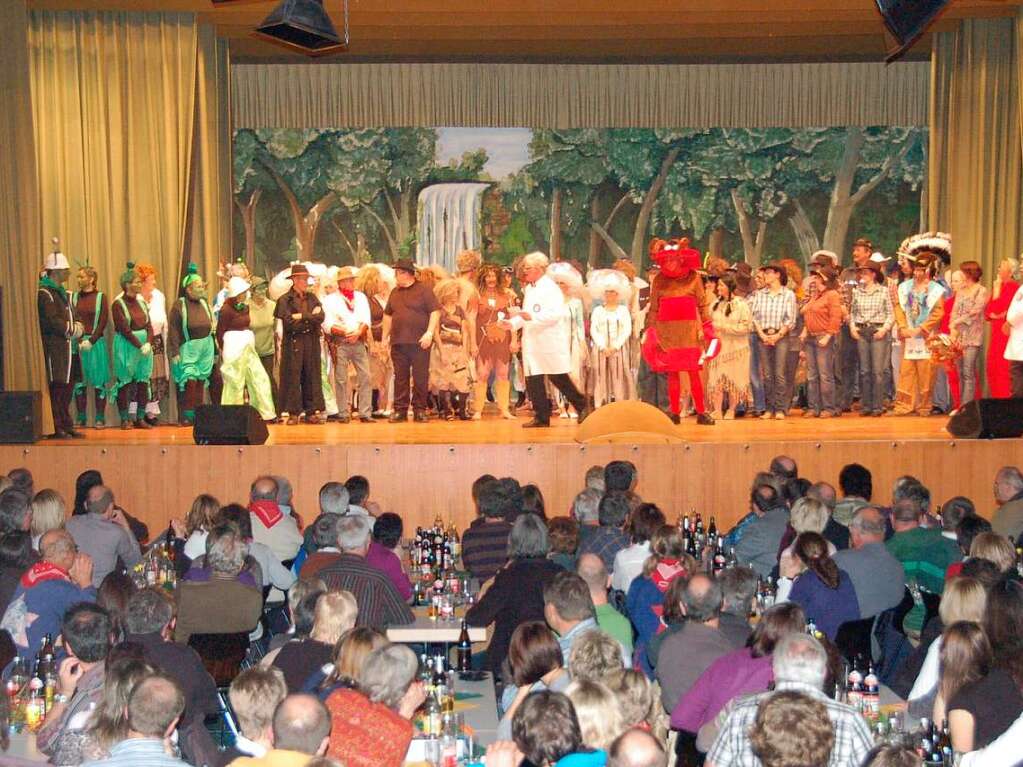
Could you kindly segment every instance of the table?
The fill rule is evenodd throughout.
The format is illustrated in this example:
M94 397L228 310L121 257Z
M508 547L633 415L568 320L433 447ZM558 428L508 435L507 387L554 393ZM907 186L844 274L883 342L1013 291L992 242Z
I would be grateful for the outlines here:
M427 607L417 607L412 609L415 616L415 623L399 626L389 627L385 633L390 642L412 644L454 644L458 642L461 629L460 620L465 613L464 608L457 610L452 620L430 619L427 615ZM469 639L476 644L489 641L491 630L487 628L469 626Z
M482 680L476 681L461 679L456 673L455 692L456 697L454 712L463 715L467 729L471 728L477 754L482 753L486 747L497 739L498 718L494 686L491 674L487 672ZM425 760L425 738L414 738L411 744L405 763L406 767L410 767L428 764ZM479 697L459 698L464 695Z

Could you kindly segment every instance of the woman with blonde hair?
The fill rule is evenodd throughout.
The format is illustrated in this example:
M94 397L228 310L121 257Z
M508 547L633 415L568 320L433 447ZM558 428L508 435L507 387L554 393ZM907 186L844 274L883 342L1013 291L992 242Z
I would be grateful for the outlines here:
M343 633L354 626L358 611L355 597L348 591L337 591L306 598L315 600L313 625L308 638L289 642L283 645L271 664L283 671L289 693L300 691L310 677L332 661L336 644Z
M438 329L431 348L429 378L431 391L437 397L439 417L449 421L470 419L467 413L470 375L469 370L469 323L465 312L458 303L463 287L458 279L446 279L434 285L434 293L440 306Z
M367 658L372 651L387 644L387 639L381 632L369 627L355 627L345 631L335 644L331 663L309 677L304 685L302 691L316 694L323 702L335 689L356 687L358 675Z
M367 337L370 360L370 372L374 401L374 417L383 417L389 414L393 383L392 379L393 371L389 349L382 341L384 313L388 298L395 283L392 269L388 266L380 264L367 264L360 268L355 279L355 289L363 293L368 299L371 319L370 331Z
M33 548L38 550L39 539L47 532L64 527L66 519L66 505L61 495L54 490L46 488L41 490L34 495L31 502L31 531Z
M993 532L983 532L975 537L970 546L969 555L971 559L983 559L993 562L1002 573L1007 573L1016 566L1016 553L1015 549L1008 539Z
M799 534L806 532L823 533L829 519L830 512L823 502L816 499L803 496L793 503L790 513L789 525L791 532L785 532L792 537L784 537L782 542L783 548L779 555L779 568L789 562L792 556L794 541ZM838 549L828 540L828 554L833 557ZM788 546L784 545L787 540L793 541Z
M209 531L217 524L221 506L219 501L214 497L208 494L200 494L194 500L185 520L186 541L184 545L184 552L187 557L194 560L206 553L206 541Z
M621 714L624 729L635 727L651 731L657 717L657 701L651 682L640 670L623 668L606 675L603 682L616 698L617 706Z
M499 322L507 313L508 308L518 305L517 297L510 287L508 276L498 264L485 264L479 270L477 286L478 302L476 325L476 382L473 397L473 420L480 420L485 403L489 379L493 373L495 401L503 418L514 419L510 407L511 386L509 377L511 357L519 351L518 333L500 327Z
M87 724L79 738L69 737L61 739L59 752L52 755L53 764L79 764L86 761L103 760L110 756L111 747L127 738L129 729L127 706L132 692L139 683L156 672L155 668L141 659L125 656L107 665L103 681L101 699L92 711ZM79 750L77 759L64 749L77 744Z
M644 565L642 575L632 580L626 599L626 611L636 630L636 647L641 657L645 656L645 646L660 629L665 594L674 579L681 577L686 578L695 571L695 561L686 554L684 537L678 529L669 525L663 525L651 538L651 555Z
M579 722L583 743L588 748L607 751L614 740L626 729L622 711L618 705L617 698L607 686L599 682L584 680L578 680L571 683L565 691L566 696L572 701Z
M990 397L1007 398L1011 396L1011 390L1009 372L1009 363L1004 356L1009 337L1006 317L1008 309L1019 287L1019 260L1011 258L1007 258L1000 261L992 288L989 301L984 311L984 317L990 324L990 337L987 355L987 378Z

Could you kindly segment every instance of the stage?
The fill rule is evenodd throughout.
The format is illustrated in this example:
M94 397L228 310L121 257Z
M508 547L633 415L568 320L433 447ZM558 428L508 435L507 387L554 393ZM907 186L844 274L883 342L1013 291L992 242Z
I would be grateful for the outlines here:
M373 499L386 511L400 512L409 528L430 523L438 515L463 527L473 518L469 486L479 474L509 475L539 485L545 497L548 517L567 513L587 468L619 457L633 461L640 468L639 494L660 505L670 519L693 508L727 527L747 511L749 484L755 471L766 468L772 456L783 452L798 460L801 476L834 483L843 464L861 462L874 473L875 501L887 502L894 479L905 472L920 477L931 489L937 504L958 493L972 498L984 516L993 512L992 483L995 470L1003 464L1023 464L1023 443L1018 440L981 441L952 439L944 430L946 419L910 417L861 418L852 413L837 419L803 419L796 414L783 421L735 420L701 428L690 418L674 429L683 441L675 445L634 443L584 446L574 442L575 421L556 418L549 429L522 429L525 418L509 421L488 416L477 422L386 423L272 426L266 446L194 446L190 429L166 426L148 430L90 429L83 440L48 440L30 446L0 445L0 469L27 466L35 475L37 488L54 487L71 502L76 474L88 468L98 468L124 508L148 522L154 533L164 528L170 515L183 517L196 493L211 492L223 503L246 500L249 482L262 472L287 476L296 489L295 505L308 522L316 515L318 489L324 482L362 473L370 479Z

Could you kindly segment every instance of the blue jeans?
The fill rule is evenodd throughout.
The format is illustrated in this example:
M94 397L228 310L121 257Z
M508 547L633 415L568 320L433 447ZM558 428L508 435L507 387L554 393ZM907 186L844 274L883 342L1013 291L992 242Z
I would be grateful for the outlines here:
M948 413L952 408L951 394L948 381L946 370L944 365L934 365L936 372L934 376L932 388L932 402L933 406L939 408L942 413Z
M851 406L856 393L858 382L858 352L856 342L852 339L848 324L843 324L839 336L835 339L838 343L836 355L837 375L837 407L841 410L848 410Z
M791 396L786 380L786 372L790 336L784 336L773 347L760 343L760 372L764 387L765 411L787 413L789 407Z
M808 409L819 415L823 411L836 413L835 392L835 353L837 338L833 336L825 347L821 347L815 337L809 335L804 345L806 360Z
M961 400L960 407L976 398L977 376L977 361L981 347L971 346L964 348L963 355L957 362L960 384Z
M860 338L857 344L859 359L861 413L872 413L881 412L885 393L887 371L891 369L890 334L879 340L874 339L874 332L866 328L860 333Z
M760 369L763 344L758 336L755 332L750 334L750 347L751 351L750 374L750 382L753 401L753 410L756 412L762 412L766 409L765 404L765 397L764 384Z

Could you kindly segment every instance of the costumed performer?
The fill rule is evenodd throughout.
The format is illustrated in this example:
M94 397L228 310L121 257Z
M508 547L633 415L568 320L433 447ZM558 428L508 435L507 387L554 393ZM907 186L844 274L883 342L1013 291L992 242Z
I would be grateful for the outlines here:
M95 429L105 429L106 402L111 381L110 362L105 333L109 320L109 306L106 296L97 289L97 271L91 266L80 267L76 276L79 289L72 294L71 300L76 320L83 324L83 335L73 350L73 368L74 392L77 414L77 425L84 428L87 423L88 391L90 387L94 389L95 409Z
M384 311L383 340L389 345L394 372L394 411L388 420L395 423L406 421L411 398L414 421L421 422L428 421L430 348L436 333L440 310L432 286L436 282L433 270L425 269L422 281L416 279L416 265L409 259L401 259L394 264L396 287L391 291Z
M112 302L111 313L116 333L113 340L114 374L116 379L118 407L122 429L140 428L147 429L152 426L143 418L145 405L149 400L149 383L152 375L153 357L153 333L147 304L141 296L142 282L132 262L128 262L126 269L120 276L119 282L123 292Z
M45 256L43 268L44 272L39 280L37 294L38 320L42 339L49 393L55 430L53 438L71 437L80 438L85 436L74 429L70 413L72 394L72 343L83 335L84 325L76 320L70 300L63 284L68 278L70 269L67 259L57 248L58 242L54 237L54 251Z
M165 295L156 286L157 273L155 268L147 263L137 263L136 270L142 281L141 297L148 307L150 324L152 328L153 369L149 390L149 399L145 407L145 420L152 426L158 425L160 413L160 401L170 393L170 370L166 350L168 327L167 305Z
M276 407L279 403L276 379L276 358L278 342L274 312L277 303L268 296L269 285L265 279L255 275L251 280L249 311L250 321L250 328L255 336L256 352L270 380L273 399Z
M752 328L752 318L748 302L736 294L737 279L729 272L718 278L715 288L717 299L713 305L711 316L715 334L721 345L720 353L707 363L708 395L713 405L712 418L734 419L736 408L741 405L749 412L752 404L750 380L750 335ZM725 408L725 396L728 404Z
M384 310L391 290L395 284L393 269L389 265L379 264L367 264L360 268L353 286L367 297L370 314L370 332L366 335L370 361L371 381L373 401L373 416L378 419L390 415L390 408L393 395L393 372L388 345L383 343Z
M171 360L171 370L179 395L179 424L190 427L194 422L195 410L203 402L204 390L213 373L216 353L214 338L214 315L205 295L205 284L195 264L190 264L182 281L183 296L172 306L169 314L168 353Z
M275 316L282 324L280 388L281 410L289 414L288 425L298 424L300 414L305 413L307 422L319 424L325 422L322 413L325 408L321 378L321 327L324 317L322 307L316 296L309 289L309 271L303 263L292 264L289 275L291 289L279 298L275 310Z
M509 286L508 276L501 266L496 264L486 264L479 270L476 333L476 381L473 396L473 420L479 420L486 402L488 382L492 373L494 377L494 396L501 416L507 419L515 419L510 407L511 386L509 378L511 357L519 351L518 334L502 328L498 322L506 316L509 307L517 305L517 297Z
M462 288L461 281L456 278L441 281L434 286L434 293L440 308L438 323L438 331L431 346L429 379L431 391L436 395L438 403L438 416L449 421L456 419L468 420L467 408L470 384L469 375L469 323L465 312L459 304Z
M272 422L276 419L269 378L256 352L254 335L249 326L249 308L246 301L250 283L241 277L232 277L228 284L226 300L222 306L217 322L216 336L221 350L221 374L224 382L221 404L226 405L244 404L244 396L247 391L250 404L257 409L264 420Z
M632 336L632 313L629 308L633 292L631 280L623 272L611 269L592 270L588 275L587 285L595 302L600 301L604 303L595 305L590 317L590 331L593 347L590 359L593 388L593 405L596 409L609 402L635 399L636 395L630 355L630 340Z
M987 355L987 380L989 396L993 398L1008 398L1011 394L1008 362L1005 357L1005 349L1008 342L1008 335L1005 329L1007 311L1019 286L1018 278L1019 260L1008 258L1002 260L998 266L996 278L992 287L991 298L985 311L985 317L990 323L990 334Z
M884 281L882 266L887 260L881 253L876 253L858 269L859 282L852 292L849 323L850 335L858 347L860 382L860 415L864 417L879 417L884 411L886 372L890 370L890 353L891 330L895 322L893 305L890 292Z
M668 373L668 390L673 422L679 423L681 408L681 372L687 372L698 424L709 425L715 422L706 412L703 387L699 372L705 357L712 357L718 349L710 317L709 301L699 271L701 257L699 251L689 247L689 238L668 241L654 238L649 247L650 257L660 265L660 270L652 282L647 326L643 346L643 355L653 371Z
M558 261L550 264L547 268L547 273L561 289L567 310L561 321L566 327L569 340L570 365L569 376L576 388L585 395L588 391L587 378L589 359L589 350L585 324L586 310L582 299L583 289L583 280L579 271L570 262ZM553 396L560 411L560 418L577 417L578 411L569 413L569 400L548 383L548 393Z
M533 406L534 419L524 424L524 429L550 426L551 405L545 385L547 379L560 391L576 410L581 424L589 412L586 399L570 378L571 361L568 314L565 297L560 288L546 272L549 262L545 253L533 252L523 257L520 263L521 278L525 288L522 308L508 307L509 318L498 322L505 330L522 331L522 352L527 391Z
M372 401L369 356L366 340L371 319L369 303L366 296L354 288L356 272L355 267L343 266L336 273L336 291L327 293L322 300L324 315L323 331L327 339L327 347L331 355L340 421L347 424L350 420L351 396L349 385L349 364L355 369L357 402L360 422L372 423Z

